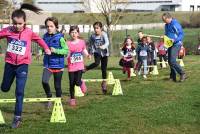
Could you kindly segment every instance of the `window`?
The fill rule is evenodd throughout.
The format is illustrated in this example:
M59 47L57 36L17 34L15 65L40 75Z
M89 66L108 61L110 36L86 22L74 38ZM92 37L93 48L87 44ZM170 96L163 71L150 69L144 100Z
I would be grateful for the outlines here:
M200 5L197 6L197 11L200 11Z
M190 11L194 11L194 5L190 5Z
M128 1L127 3L131 4L144 3L171 3L174 1L170 0L163 0L165 1L161 0L156 0L158 1L152 0L153 1L146 0L140 1L142 0L134 1L136 0L132 1ZM127 2L125 1L126 2L120 1L122 2L117 2L118 4L125 3Z
M83 2L36 2L39 4L83 4Z

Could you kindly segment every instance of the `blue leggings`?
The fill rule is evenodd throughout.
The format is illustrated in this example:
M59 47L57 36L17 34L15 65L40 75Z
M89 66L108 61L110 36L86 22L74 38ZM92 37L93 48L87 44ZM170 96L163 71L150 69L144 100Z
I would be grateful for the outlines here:
M15 116L21 116L22 112L23 103L24 93L25 86L27 78L28 70L28 65L26 64L18 65L14 65L7 63L5 63L5 65L3 79L1 86L1 90L4 92L8 92L9 91L12 84L16 76L16 87L15 94L16 98L15 109L15 113L14 111Z

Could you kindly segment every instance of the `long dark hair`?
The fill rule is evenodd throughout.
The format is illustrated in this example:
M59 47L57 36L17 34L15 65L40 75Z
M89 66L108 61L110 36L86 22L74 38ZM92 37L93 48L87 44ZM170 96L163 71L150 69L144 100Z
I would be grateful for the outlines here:
M11 18L14 19L14 17L20 17L18 18L22 17L24 20L25 22L26 20L26 15L24 11L22 10L25 9L35 12L35 13L39 14L41 13L39 12L43 10L31 4L24 3L22 4L20 9L17 9L12 12Z
M122 50L126 48L127 43L126 43L129 38L132 42L131 45L131 49L135 49L136 47L134 43L134 42L133 38L129 35L125 38L122 48Z

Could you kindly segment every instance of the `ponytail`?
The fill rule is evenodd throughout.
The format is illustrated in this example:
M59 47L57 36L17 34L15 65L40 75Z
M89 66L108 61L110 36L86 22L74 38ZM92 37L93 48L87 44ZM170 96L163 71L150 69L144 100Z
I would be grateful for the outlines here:
M26 15L24 11L22 10L25 9L26 9L34 12L38 14L40 14L40 11L43 11L41 9L31 4L24 3L20 6L22 7L19 9L14 10L11 17L12 17L12 19L15 17L23 17L24 21L26 21Z
M23 3L21 6L20 10L26 9L34 12L38 14L40 14L40 10L41 11L43 10L31 4Z

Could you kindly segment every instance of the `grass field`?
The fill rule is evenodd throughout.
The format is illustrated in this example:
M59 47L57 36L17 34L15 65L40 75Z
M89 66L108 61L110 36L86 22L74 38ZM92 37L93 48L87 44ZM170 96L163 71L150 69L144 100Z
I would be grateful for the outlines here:
M148 80L144 80L140 77L135 77L130 81L124 81L126 75L122 74L120 67L118 65L119 57L111 57L109 60L109 65L108 69L113 72L115 78L120 78L124 94L123 96L111 96L112 90L112 86L109 86L109 90L108 95L102 95L100 87L100 83L88 83L88 94L82 98L77 98L78 106L74 108L69 107L66 102L69 98L68 77L65 70L62 83L63 95L63 104L67 121L65 124L53 124L49 122L51 111L46 110L43 103L29 103L24 105L23 119L23 123L21 128L14 130L10 128L13 115L14 104L1 104L0 107L6 121L6 125L0 125L0 133L3 134L55 134L67 133L71 134L150 134L199 134L200 130L200 85L199 81L200 67L200 63L199 56L187 56L184 61L186 73L190 77L183 83L175 83L167 80L169 71L169 69L159 69L159 76L148 76ZM45 97L45 95L41 85L42 61L38 64L35 60L29 69L29 78L26 87L25 97ZM96 70L90 71L83 75L84 78L101 78L101 74L98 67ZM14 98L15 83L13 85L10 92L5 94L5 93L0 92L0 98ZM0 61L0 74L2 77L3 69L3 61ZM53 82L51 79L51 86Z
M158 23L162 22L162 21L161 17L164 12L131 12L129 13L124 13L123 17L121 17L118 23L119 24L139 24L154 23ZM53 13L52 16L54 16L58 18L60 23L63 24L93 24L95 20L92 16L91 14L83 13ZM198 12L171 12L171 14L181 22L190 22L190 17L195 14L198 14ZM105 20L101 14L93 14L93 15L104 23Z

